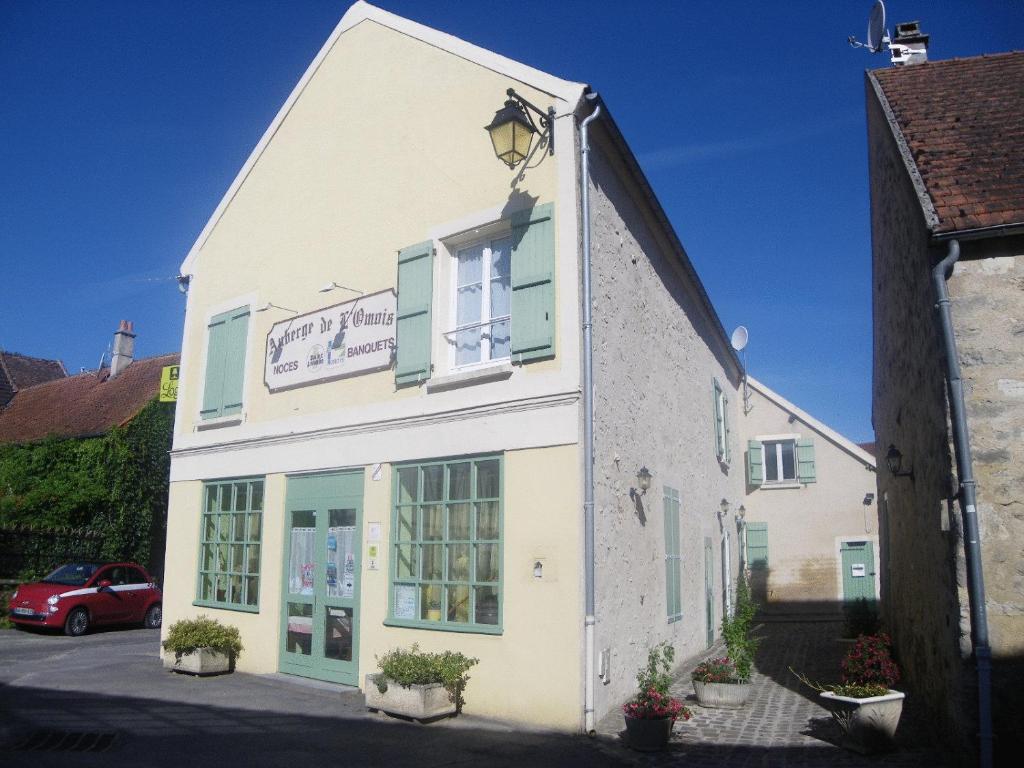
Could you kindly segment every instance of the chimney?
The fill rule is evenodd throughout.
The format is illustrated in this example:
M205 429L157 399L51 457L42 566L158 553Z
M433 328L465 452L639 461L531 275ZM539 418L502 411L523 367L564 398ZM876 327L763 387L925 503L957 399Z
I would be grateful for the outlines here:
M889 49L892 55L892 63L898 66L913 65L926 62L930 36L921 32L919 20L896 24L896 32L890 44Z
M133 362L135 335L133 331L133 322L121 320L118 330L115 332L109 379L115 377Z

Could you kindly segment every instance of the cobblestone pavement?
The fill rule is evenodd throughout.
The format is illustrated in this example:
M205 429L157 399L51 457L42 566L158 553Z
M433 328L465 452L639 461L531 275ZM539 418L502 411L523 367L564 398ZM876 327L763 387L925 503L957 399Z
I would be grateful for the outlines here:
M723 655L722 648L714 648L684 664L671 690L676 697L684 699L694 714L689 722L677 722L668 751L655 754L632 753L626 746L623 720L617 709L602 720L597 731L604 748L639 766L684 765L695 768L706 766L836 766L840 768L895 768L949 765L946 757L929 746L923 725L914 708L912 695L907 697L897 736L900 749L885 755L865 757L838 747L839 731L826 710L817 703L817 693L797 682L789 667L814 680L829 681L838 679L839 663L850 643L840 639L842 623L831 621L776 621L759 624L754 634L762 639L752 679L753 690L749 703L741 710L706 709L697 705L688 675L697 662L711 654Z

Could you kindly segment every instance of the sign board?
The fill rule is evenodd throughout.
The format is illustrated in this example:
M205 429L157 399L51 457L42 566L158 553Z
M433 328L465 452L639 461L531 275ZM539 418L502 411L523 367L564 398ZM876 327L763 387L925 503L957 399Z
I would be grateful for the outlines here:
M395 360L397 295L393 288L380 292L275 323L268 334L265 353L265 384L271 392L389 369Z
M162 368L159 396L159 402L176 402L177 398L180 366L166 366Z
M865 564L857 563L851 565L851 577L857 578L858 577L865 577L866 571Z

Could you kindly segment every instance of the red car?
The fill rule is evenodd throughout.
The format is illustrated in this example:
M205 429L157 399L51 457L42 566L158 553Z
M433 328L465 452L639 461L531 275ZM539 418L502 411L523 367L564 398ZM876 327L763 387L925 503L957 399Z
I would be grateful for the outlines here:
M38 582L19 585L9 603L9 617L16 625L61 628L70 636L81 636L93 625L121 623L140 623L149 628L160 627L162 619L162 592L143 568L135 563L80 563L63 565Z

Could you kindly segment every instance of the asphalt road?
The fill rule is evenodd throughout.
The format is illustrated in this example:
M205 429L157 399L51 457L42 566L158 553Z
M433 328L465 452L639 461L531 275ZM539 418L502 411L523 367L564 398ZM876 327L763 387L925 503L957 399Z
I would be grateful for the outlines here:
M632 755L582 737L511 728L502 723L467 716L421 725L367 712L359 691L280 675L260 676L237 673L202 679L163 670L158 655L159 630L125 629L98 632L78 638L0 629L0 766L137 768L228 767L414 766L421 768L482 764L490 766L612 766L632 763ZM99 751L72 751L75 742L79 748L96 746Z

